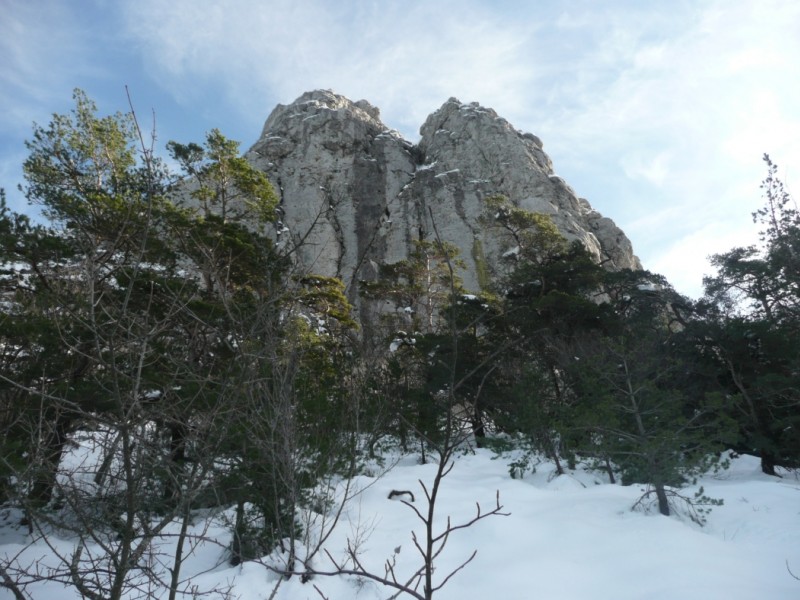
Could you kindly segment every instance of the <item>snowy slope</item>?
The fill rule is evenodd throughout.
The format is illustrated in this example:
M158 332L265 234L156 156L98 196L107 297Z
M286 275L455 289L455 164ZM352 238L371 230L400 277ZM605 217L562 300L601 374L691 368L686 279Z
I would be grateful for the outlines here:
M708 496L724 499L724 506L714 507L704 528L687 519L630 511L643 488L605 484L604 475L581 470L556 478L547 462L521 480L509 478L507 460L485 449L461 456L443 484L438 506L439 530L450 516L454 525L474 517L478 501L484 510L494 507L496 490L508 516L493 516L453 533L437 564L436 576L443 577L477 550L476 557L435 596L441 600L487 599L506 600L662 600L787 600L800 598L800 581L791 576L786 563L800 576L800 480L789 472L782 480L761 475L757 458L744 456L733 459L731 468L700 480ZM405 457L381 477L359 476L354 483L362 491L352 500L326 546L334 557L342 557L348 539L359 542L359 555L364 565L382 575L385 559L395 556L397 574L411 573L420 563L409 533L414 529L422 536L421 524L408 505L386 498L392 489L414 491L416 507L426 508L418 481L431 482L436 466L417 464L415 457ZM185 588L198 590L229 589L232 597L244 600L373 599L392 597L393 591L354 577L317 577L304 584L297 577L283 581L257 562L232 568L226 565L224 548L230 536L220 522L202 531L208 541L197 546L184 567L186 574L197 574ZM31 591L37 600L59 600L79 596L57 584L42 584ZM10 554L23 549L25 532L2 529L0 552ZM23 560L52 553L40 543L24 551ZM330 567L328 560L318 555L313 564L319 571ZM13 598L9 591L0 590L0 599ZM60 547L68 551L70 540L61 540ZM167 597L154 589L150 598ZM167 557L170 549L166 543L160 550Z

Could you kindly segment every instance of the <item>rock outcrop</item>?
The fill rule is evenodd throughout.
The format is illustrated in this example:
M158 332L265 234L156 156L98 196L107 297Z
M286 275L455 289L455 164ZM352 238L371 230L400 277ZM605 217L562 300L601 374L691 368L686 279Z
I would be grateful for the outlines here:
M304 268L322 275L342 277L352 301L358 302L355 281L374 279L379 263L392 263L407 257L415 239L434 239L434 223L442 238L458 247L467 269L461 274L467 289L477 291L504 269L502 255L508 250L496 228L487 225L479 218L485 211L484 198L501 193L522 208L551 215L559 230L569 239L579 239L598 260L613 269L641 267L627 237L610 219L603 217L553 172L551 162L537 136L520 132L490 109L449 99L422 124L419 144L412 144L380 121L379 110L365 101L353 102L329 91L308 92L288 106L279 105L267 120L261 136L247 154L249 160L265 172L281 194L281 222L276 233L279 243L298 247L297 259Z

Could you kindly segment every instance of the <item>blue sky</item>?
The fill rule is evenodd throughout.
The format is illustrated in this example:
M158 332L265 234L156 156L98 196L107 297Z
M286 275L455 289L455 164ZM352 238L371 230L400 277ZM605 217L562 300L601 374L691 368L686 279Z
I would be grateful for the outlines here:
M646 268L665 274L681 293L701 295L701 276L709 271L706 256L755 240L750 213L762 204L758 186L766 171L760 157L768 151L795 197L800 163L800 5L792 0L652 0L646 1L332 0L3 0L0 24L0 180L15 210L28 210L17 188L33 121L46 125L52 113L70 111L72 88L84 88L103 114L127 109L125 86L129 86L139 118L148 125L155 119L160 149L170 140L199 141L214 126L246 148L256 140L271 109L311 89L328 88L356 100L364 98L380 108L383 122L415 141L425 117L451 96L491 107L520 129L541 137L557 171L583 197L626 231Z

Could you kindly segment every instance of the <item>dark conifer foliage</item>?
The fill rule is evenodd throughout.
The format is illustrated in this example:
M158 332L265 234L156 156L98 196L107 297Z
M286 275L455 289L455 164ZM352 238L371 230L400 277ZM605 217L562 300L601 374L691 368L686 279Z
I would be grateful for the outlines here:
M731 397L735 406L733 416L739 421L742 438L740 450L761 455L763 472L774 475L778 466L795 468L800 466L800 332L800 216L795 202L777 176L777 166L765 155L768 174L761 186L766 204L753 214L754 221L761 225L760 244L747 247L738 247L714 256L712 261L718 272L705 279L706 294L698 308L699 322L698 345L703 348L703 357L715 366L720 387Z
M268 180L239 156L238 145L213 130L202 145L168 145L183 172L173 177L144 141L133 113L98 118L94 104L78 90L75 109L69 115L55 115L47 127L36 126L25 166L27 199L41 208L47 222L38 225L0 206L3 312L0 330L2 349L2 498L25 509L29 526L42 531L50 523L73 530L80 540L75 556L65 557L63 577L84 596L118 598L142 582L138 573L151 539L177 518L186 524L193 509L229 503L239 506L231 557L234 561L261 556L281 540L297 536L295 517L303 493L320 473L343 466L341 450L351 443L353 430L342 425L352 413L337 374L346 369L348 334L355 325L340 281L291 271L291 258L277 252L267 232L278 200ZM95 443L98 460L75 468L63 459L80 443ZM177 591L180 545L172 571L171 596Z

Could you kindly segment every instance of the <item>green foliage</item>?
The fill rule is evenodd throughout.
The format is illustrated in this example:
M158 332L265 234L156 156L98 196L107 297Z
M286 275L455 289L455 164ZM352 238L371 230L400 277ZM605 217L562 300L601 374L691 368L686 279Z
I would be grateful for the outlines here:
M797 408L800 404L800 348L796 342L800 326L800 216L792 199L777 176L777 166L765 155L768 172L762 186L766 205L753 214L754 220L763 226L759 246L739 247L711 258L717 274L704 279L706 296L696 309L701 320L693 325L701 352L699 358L717 371L720 387L735 400L732 415L738 420L743 440L740 450L759 453L764 473L775 474L775 466L800 467L800 429L798 425Z
M793 200L777 177L777 167L766 154L764 158L769 173L761 185L765 199L765 206L753 213L754 222L761 223L760 246L738 247L712 257L711 261L717 270L717 275L705 277L706 297L729 313L744 309L750 318L764 320L772 325L784 327L797 332L800 321L800 215Z
M386 314L385 321L392 339L384 373L382 386L393 400L390 415L386 421L387 433L398 436L403 447L408 448L409 433L420 439L424 461L427 445L438 443L455 391L452 386L457 385L459 397L465 399L472 395L461 378L470 371L476 345L465 339L475 340L484 315L490 310L491 299L465 294L457 270L465 268L458 256L458 248L446 242L417 240L409 257L399 262L380 266L379 279L374 282L361 282L361 293L366 298L387 302L395 307L395 314Z
M230 220L246 221L254 227L274 221L278 199L273 187L263 173L253 168L239 153L239 143L228 139L215 128L207 135L204 147L192 143L185 145L170 141L167 146L171 155L180 165L189 182L190 196L196 203L205 218L215 214L224 224Z
M296 279L299 284L297 295L298 303L308 308L323 325L329 327L337 325L346 329L356 330L358 326L352 315L352 307L346 297L344 284L340 279L315 275L307 275Z
M238 155L238 144L212 130L204 145L169 143L169 150L183 171L173 178L149 150L136 151L138 136L134 115L96 116L96 106L81 92L76 92L76 109L69 115L55 115L48 127L35 127L25 168L27 200L41 206L48 223L34 226L24 216L11 213L0 198L0 247L3 265L17 265L1 279L3 300L0 330L4 378L0 382L0 424L6 437L0 448L1 493L29 492L18 500L33 508L47 505L63 492L55 478L68 440L80 427L114 433L94 479L99 491L109 499L121 492L129 520L154 510L165 512L221 501L248 507L248 518L236 525L240 534L255 514L260 532L249 531L253 553L267 551L269 545L298 533L293 519L305 493L321 475L344 467L353 447L352 413L342 375L351 369L349 336L356 326L340 280L289 273L289 260L277 252L266 230L274 219L277 197L265 176ZM90 499L76 499L72 508L91 514ZM33 439L37 444L25 459L19 450ZM7 489L13 473L21 487ZM111 491L122 476L127 485Z
M690 384L671 335L681 327L683 302L660 275L627 270L612 272L602 268L579 242L567 243L548 216L527 212L503 197L489 197L483 219L505 231L514 262L505 282L503 315L492 321L491 335L514 340L512 352L503 355L492 377L497 388L489 409L495 424L503 430L522 433L531 449L554 461L559 473L563 472L562 460L572 463L578 454L608 471L612 479L616 468L625 481L653 483L662 512L668 512L666 486L682 484L696 472L705 469L727 427L719 418L718 396L689 396Z
M392 326L417 332L429 333L438 331L441 322L440 311L443 306L449 303L454 288L457 293L463 292L461 281L457 276L451 281L450 266L454 269L464 268L463 262L458 258L459 250L453 244L422 240L415 240L409 258L394 263L380 265L378 280L373 282L361 282L361 294L366 298L381 299L393 303L396 313L392 318Z
M525 452L525 453L511 461L508 466L509 474L512 479L522 479L527 472L534 473L536 472L536 467L534 463L533 456L534 456L532 452Z
M566 395L558 359L561 346L578 333L603 327L610 307L595 301L593 297L600 292L605 273L579 242L569 243L559 232L549 216L530 212L517 207L504 197L497 196L487 199L487 210L482 219L505 232L512 263L506 278L497 286L502 294L497 314L486 322L486 336L494 348L508 347L497 355L488 388L491 392L481 407L497 426L507 431L524 433L531 448L541 452L556 462L559 472L563 471L560 458L571 459L566 426L572 400Z
M135 139L132 116L119 114L100 118L95 116L96 106L82 91L76 90L73 97L77 106L70 115L55 115L48 127L34 126L33 139L26 144L31 154L22 166L28 183L24 190L29 202L42 205L44 214L56 225L62 226L76 235L97 233L114 224L114 219L136 213L129 209L141 200L142 173L136 167Z
M567 250L568 243L549 216L525 210L515 206L506 196L496 195L485 198L486 211L482 218L483 221L494 225L505 231L515 247L514 249L520 258L531 263L541 263L546 262L559 253Z
M265 227L274 220L278 200L274 190L264 174L250 166L246 159L238 155L238 142L228 140L216 129L207 135L206 145L169 143L168 150L184 171L170 194L175 203L165 223L178 246L178 251L190 258L201 275L206 296L233 294L242 290L248 295L254 293L262 297L279 293L280 280L288 264L276 254L272 243L265 234Z
M488 292L491 287L491 279L486 258L483 250L483 246L480 239L476 238L473 243L472 256L475 266L478 284L482 292Z
M663 329L644 330L636 326L615 337L592 335L570 348L576 354L567 367L567 376L578 400L574 426L585 431L584 453L610 459L618 468L624 483L647 483L653 486L662 514L669 514L667 486L679 487L717 463L716 454L723 450L722 441L730 438L732 424L725 416L724 396L714 395L689 400L675 375L685 369L679 357L672 353L667 330Z
M606 273L594 261L586 249L577 241L570 243L562 236L549 216L520 209L503 196L495 196L487 199L487 211L482 218L505 230L514 246L514 265L503 285L506 298L506 321L513 330L532 333L546 329L553 331L584 326L597 326L604 307L590 298L600 290Z
M647 486L643 491L642 495L633 506L633 510L638 510L650 512L653 506L659 504L664 497L670 510L683 517L687 517L701 527L705 525L713 507L724 505L724 500L707 496L702 486L690 497L673 488L666 488L659 494L654 486Z

